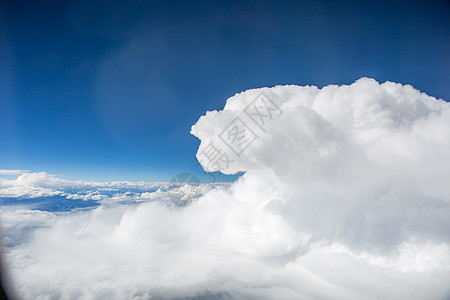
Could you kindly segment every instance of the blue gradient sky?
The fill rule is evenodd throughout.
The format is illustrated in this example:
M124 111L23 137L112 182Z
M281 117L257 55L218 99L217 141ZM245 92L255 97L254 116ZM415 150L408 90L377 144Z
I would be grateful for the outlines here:
M167 181L178 172L195 172L204 182L212 177L204 176L194 160L199 141L188 133L192 124L208 110L221 109L228 97L246 89L283 84L313 85L348 84L363 76L372 77L381 82L388 80L409 84L437 98L450 99L450 6L448 1L220 1L100 1L96 0L52 1L7 0L0 3L0 169L22 169L60 174L69 179Z

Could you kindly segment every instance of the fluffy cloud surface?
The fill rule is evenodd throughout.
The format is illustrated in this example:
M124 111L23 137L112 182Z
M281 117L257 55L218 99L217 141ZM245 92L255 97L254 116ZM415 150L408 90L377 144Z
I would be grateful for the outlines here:
M143 183L90 183L66 181L44 173L24 173L13 179L0 181L1 196L17 199L15 204L2 207L2 224L8 241L5 253L17 291L26 299L364 299L444 299L449 296L450 262L450 104L421 93L410 86L388 82L381 84L365 77L351 85L318 87L282 86L250 90L231 97L222 111L207 112L190 131L202 141L196 156L206 170L231 174L242 170L245 174L232 185L171 185ZM56 211L29 208L25 199L62 196L65 200L97 201L99 205L87 208Z

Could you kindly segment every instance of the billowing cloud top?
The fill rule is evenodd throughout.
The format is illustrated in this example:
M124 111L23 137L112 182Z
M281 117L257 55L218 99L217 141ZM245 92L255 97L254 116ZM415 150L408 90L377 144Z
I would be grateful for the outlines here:
M136 205L101 206L88 211L59 214L20 210L3 212L8 228L16 228L21 220L28 218L39 226L25 242L8 249L7 254L15 280L25 298L166 299L443 299L449 295L450 268L450 190L447 185L450 167L450 104L426 95L409 86L388 82L381 84L372 79L363 78L351 85L318 87L283 86L249 90L231 97L222 111L207 112L192 128L192 133L202 141L196 157L207 171L218 170L229 174L241 171L246 173L228 188L209 189L197 194L198 187L186 186L178 188L179 199L198 195L188 206L170 206L161 201L145 201ZM3 194L44 188L91 199L98 192L73 191L72 183L44 174L23 174L14 180L0 182ZM143 191L127 196L149 199L163 199L167 190L160 188L156 191ZM110 185L88 183L91 189L114 188Z
M450 103L436 99L418 91L411 86L388 82L381 84L372 79L363 78L350 85L331 85L320 89L314 86L280 86L249 90L231 97L222 111L210 111L193 126L191 132L202 141L197 156L207 170L228 173L261 169L270 169L282 176L298 176L302 179L324 178L323 171L331 175L361 176L344 167L359 164L370 164L374 167L391 165L391 170L396 168L400 171L414 173L432 189L442 190L444 180L437 180L416 169L433 171L433 175L443 175L446 169L442 167L443 159L448 163L450 155L447 150L450 142ZM214 148L223 152L219 159L210 160ZM408 165L407 171L402 167ZM442 153L434 153L440 149ZM423 165L433 165L426 168Z

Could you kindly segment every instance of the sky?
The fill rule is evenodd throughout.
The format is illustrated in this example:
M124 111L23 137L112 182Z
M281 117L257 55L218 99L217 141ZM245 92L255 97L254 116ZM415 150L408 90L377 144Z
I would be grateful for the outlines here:
M388 80L408 84L436 98L450 100L450 5L447 1L176 1L47 1L3 0L0 6L0 168L59 174L67 179L169 181L175 173L194 172L204 181L211 180L194 161L200 141L190 133L191 126L207 111L223 109L226 99L247 89L289 84L306 85L350 84L365 75L383 83ZM225 176L217 180L228 180Z
M332 299L366 300L423 299L449 300L450 294L450 191L448 184L450 171L450 103L425 94L411 86L392 82L380 83L370 78L362 78L349 85L328 85L320 89L312 86L283 86L248 90L228 99L223 110L205 113L190 130L201 142L196 155L205 169L229 174L239 171L246 172L233 183L177 184L146 182L95 182L69 180L44 172L28 172L21 170L0 170L0 180L2 248L7 278L7 292L13 291L22 299L205 299L209 300ZM221 155L211 155L213 148L222 149Z

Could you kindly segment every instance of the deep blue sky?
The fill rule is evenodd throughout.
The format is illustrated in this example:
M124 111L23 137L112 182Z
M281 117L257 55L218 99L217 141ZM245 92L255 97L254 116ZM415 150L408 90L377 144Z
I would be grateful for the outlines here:
M113 1L86 0L60 1L11 0L0 3L0 169L24 169L60 174L70 179L167 181L178 172L203 173L193 162L199 141L188 133L192 124L208 110L221 109L228 97L246 89L280 84L319 85L350 83L363 76L411 84L422 91L439 98L450 100L450 5L448 1L212 1Z

